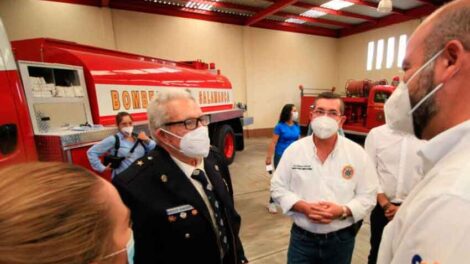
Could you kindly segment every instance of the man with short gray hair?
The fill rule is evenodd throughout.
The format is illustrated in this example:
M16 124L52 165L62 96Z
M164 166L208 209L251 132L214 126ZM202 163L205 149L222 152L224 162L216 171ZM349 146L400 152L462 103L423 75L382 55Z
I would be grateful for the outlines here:
M418 153L422 160L424 177L410 193L393 219L385 228L379 251L378 264L427 263L468 263L470 256L470 177L469 173L470 169L470 93L468 89L470 82L470 0L457 0L448 4L427 18L415 31L409 41L403 66L405 83L401 83L386 103L384 109L387 123L391 128L416 135L420 139L430 140L422 145Z
M159 144L153 152L137 161L127 170L113 180L124 202L130 208L135 240L135 263L201 263L238 264L247 262L239 236L241 218L235 210L233 202L233 194L229 171L223 155L210 146L207 126L210 122L210 116L204 114L192 96L187 92L175 89L158 93L155 99L149 104L148 111L150 133Z

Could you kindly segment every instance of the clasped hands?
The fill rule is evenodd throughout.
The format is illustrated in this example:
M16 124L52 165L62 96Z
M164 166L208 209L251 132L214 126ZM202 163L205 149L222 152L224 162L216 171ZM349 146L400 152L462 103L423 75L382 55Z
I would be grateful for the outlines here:
M333 220L341 217L343 213L343 209L342 205L339 205L331 202L323 201L312 203L303 201L299 201L293 206L294 210L303 214L309 218L313 223L320 224L330 224Z

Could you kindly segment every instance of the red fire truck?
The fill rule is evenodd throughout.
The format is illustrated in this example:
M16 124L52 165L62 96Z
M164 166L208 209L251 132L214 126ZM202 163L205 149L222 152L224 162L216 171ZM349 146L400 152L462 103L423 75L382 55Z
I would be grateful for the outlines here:
M346 134L350 134L364 136L373 128L381 125L385 123L385 118L383 108L385 102L394 90L396 86L387 85L385 80L374 83L369 80L354 81L352 80L346 84L346 96L342 98L345 104L345 115L347 119L342 128ZM303 86L299 86L301 93L301 102L300 125L307 127L310 121L309 117L310 107L313 103L316 95L322 92L332 90L313 89L303 88Z
M146 110L148 103L158 92L169 89L185 89L194 96L204 112L212 116L209 131L212 144L223 150L228 161L233 162L235 151L244 149L243 126L252 122L252 118L243 118L244 109L234 106L231 82L211 65L199 61L189 62L176 62L82 45L76 43L44 38L14 41L10 44L0 19L0 167L14 163L38 160L45 161L62 161L71 162L89 168L86 152L90 146L117 131L114 122L114 115L121 111L128 111L133 116L136 131L144 130L148 132Z

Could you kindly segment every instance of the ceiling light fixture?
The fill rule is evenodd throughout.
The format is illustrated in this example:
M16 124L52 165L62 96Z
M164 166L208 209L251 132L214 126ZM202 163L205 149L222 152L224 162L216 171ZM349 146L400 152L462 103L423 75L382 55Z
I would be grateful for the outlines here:
M384 13L388 13L392 11L393 7L392 0L381 0L378 5L377 10L379 12Z
M326 15L326 13L324 12L319 11L315 10L309 10L300 14L302 16L314 18L316 18Z
M300 19L294 18L289 18L285 20L285 22L299 24L304 24L306 21Z
M354 5L353 3L341 0L334 0L330 1L321 5L321 7L328 8L336 10L338 10Z
M187 8L203 10L207 11L211 11L213 7L211 3L209 2L207 2L199 1L195 2L190 1L186 3L185 7Z

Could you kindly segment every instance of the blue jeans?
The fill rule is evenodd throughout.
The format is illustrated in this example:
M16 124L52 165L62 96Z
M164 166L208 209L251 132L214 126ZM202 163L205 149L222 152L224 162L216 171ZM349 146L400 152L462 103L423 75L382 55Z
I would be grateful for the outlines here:
M327 237L318 237L312 236L312 234L302 230L298 227L293 227L291 230L291 234L288 252L288 257L287 264L350 264L352 260L352 256L355 243L355 232L351 230L340 231Z
M274 157L273 164L275 169L276 169L278 165L281 158L281 155L275 154L274 153Z

